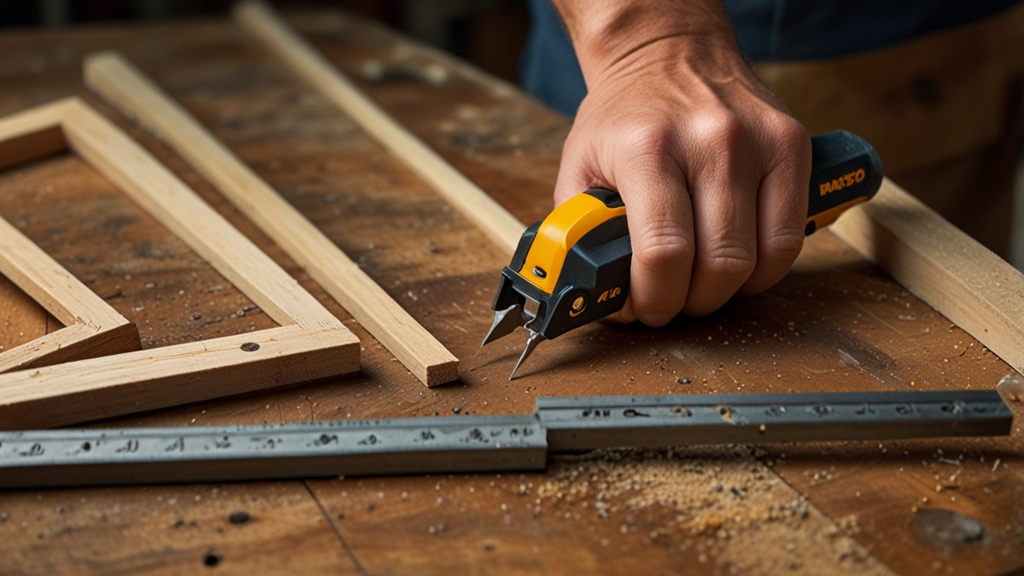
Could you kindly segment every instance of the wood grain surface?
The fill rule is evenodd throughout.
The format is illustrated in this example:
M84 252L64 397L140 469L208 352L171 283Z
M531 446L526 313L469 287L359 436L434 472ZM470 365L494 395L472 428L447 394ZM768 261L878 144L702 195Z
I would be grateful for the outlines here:
M0 80L9 88L0 95L0 115L74 93L90 101L142 143L359 335L364 369L358 374L95 423L110 425L189 426L401 416L529 412L537 395L993 388L1011 370L1007 364L827 232L814 234L791 275L766 294L734 300L710 318L676 320L663 329L597 324L541 345L512 383L506 377L526 338L519 332L482 350L478 346L491 321L490 301L506 256L477 229L317 92L241 30L224 20L141 27L101 27L52 33L9 33L0 38ZM327 479L291 482L5 492L0 495L0 549L5 573L191 573L210 567L227 572L420 573L710 573L999 574L1024 568L1024 435L1017 424L1010 438L757 447L730 446L664 451L617 451L558 458L546 473ZM137 326L147 349L270 327L271 320L185 246L88 167L73 157L61 156L0 174L0 213ZM391 114L526 224L546 215L568 121L502 84L367 23L334 13L290 16L289 22ZM428 390L285 255L171 151L90 96L80 83L81 58L92 51L117 48L164 88L344 251L463 363L458 382ZM33 331L45 324L30 303L17 299L18 314L4 314ZM430 83L409 70L438 65L448 74L444 83ZM368 62L384 74L362 75Z

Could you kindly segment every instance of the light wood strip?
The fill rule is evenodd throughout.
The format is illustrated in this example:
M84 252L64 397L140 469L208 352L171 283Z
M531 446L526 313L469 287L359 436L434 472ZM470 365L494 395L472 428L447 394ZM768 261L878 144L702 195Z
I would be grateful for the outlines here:
M901 284L974 337L1019 372L1024 372L1024 276L1006 262L958 229L887 178L876 197L871 201L847 211L831 228L836 235L887 272Z
M139 350L141 346L140 337L136 326L122 317L122 322L101 327L82 323L70 325L0 353L0 374L17 370L24 370L90 358L95 358Z
M235 19L255 35L271 50L290 64L301 77L315 86L382 145L414 171L509 255L513 254L525 226L476 185L450 165L438 154L390 116L302 38L288 27L271 9L261 2L241 2L235 9Z
M137 120L169 145L215 186L244 214L272 239L418 378L429 387L456 380L458 373L458 360L329 239L185 110L122 56L112 52L102 52L87 57L84 64L84 76L87 85L128 116Z
M6 220L0 218L0 272L17 285L65 326L76 324L89 324L95 328L129 322L102 299L77 279Z
M307 381L359 369L359 349L352 333L340 325L311 331L293 325L245 334L74 362L0 375L0 429L28 429L64 425L253 391L294 382Z
M280 325L296 324L308 330L343 325L269 257L211 208L178 178L105 118L74 99L68 101L63 128L71 149L99 170L127 195L180 238L244 293L271 318Z

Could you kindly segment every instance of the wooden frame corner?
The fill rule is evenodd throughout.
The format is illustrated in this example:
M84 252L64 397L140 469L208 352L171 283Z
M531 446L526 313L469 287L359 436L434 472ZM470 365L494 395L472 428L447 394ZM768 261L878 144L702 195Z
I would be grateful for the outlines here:
M5 220L0 217L0 272L62 323L65 327L0 353L0 373L57 364L68 361L140 350L141 344L137 327L120 314Z

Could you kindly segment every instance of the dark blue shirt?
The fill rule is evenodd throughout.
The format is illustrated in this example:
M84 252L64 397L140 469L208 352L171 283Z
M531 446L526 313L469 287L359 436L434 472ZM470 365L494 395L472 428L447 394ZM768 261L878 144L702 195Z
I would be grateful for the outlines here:
M893 45L930 33L971 23L992 16L1017 4L1021 0L724 0L744 56L751 62L808 60L823 59L858 53ZM531 30L521 62L521 83L525 89L554 109L573 116L586 91L582 74L568 38L550 0L528 0L532 17Z

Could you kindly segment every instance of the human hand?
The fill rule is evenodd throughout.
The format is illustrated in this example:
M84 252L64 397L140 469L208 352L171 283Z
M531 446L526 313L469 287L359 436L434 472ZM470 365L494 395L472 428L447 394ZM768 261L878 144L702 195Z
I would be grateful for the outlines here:
M620 320L661 327L680 312L697 316L714 312L736 293L751 294L771 287L787 273L803 245L811 161L810 139L801 124L789 115L780 101L755 77L740 55L726 15L717 0L682 2L682 10L668 14L662 3L654 13L656 20L645 21L643 7L613 17L589 12L646 4L646 0L637 0L612 7L587 4L589 21L561 4L589 88L564 147L555 193L556 205L591 187L617 189L627 206L633 254L629 299L618 315Z

